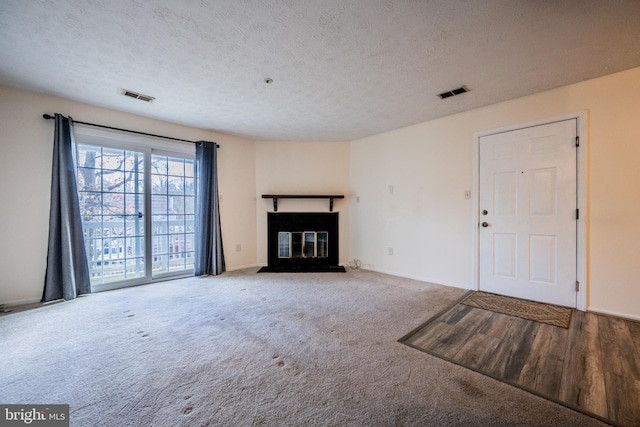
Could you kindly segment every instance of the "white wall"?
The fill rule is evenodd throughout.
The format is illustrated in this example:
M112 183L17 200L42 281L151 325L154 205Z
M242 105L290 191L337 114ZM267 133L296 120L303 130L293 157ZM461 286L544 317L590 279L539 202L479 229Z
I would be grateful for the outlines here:
M469 220L471 213L471 201L464 199L464 191L471 188L471 156L469 140L457 137L449 127L432 122L352 142L351 165L351 257L359 259L367 268L448 285L466 287L469 281L471 245ZM388 255L391 247L394 255Z
M72 116L77 120L191 140L213 140L221 145L219 157L219 188L223 199L221 203L221 217L228 270L256 264L255 171L255 142L215 132L182 126L21 90L0 86L0 298L1 303L15 303L39 300L42 293L46 263L50 194L53 122L42 119L42 113L59 113ZM237 244L241 244L241 252L234 251Z
M256 228L256 217L255 178L256 174L255 153L256 142L222 135L215 140L222 146L219 150L218 166L221 219L226 266L227 271L257 266Z
M357 258L368 268L443 284L471 288L472 278L472 201L464 199L464 191L472 188L472 140L475 132L587 110L589 115L587 214L588 230L588 308L594 310L640 319L640 166L640 67L628 71L350 142L256 142L222 134L168 123L34 93L0 86L0 237L0 302L9 303L40 299L46 259L53 123L40 118L43 113L60 112L80 120L194 140L207 139L221 143L219 166L223 234L228 270L266 263L266 212L272 210L272 202L259 196L269 193L344 193L348 198L334 202L341 218L340 263ZM329 211L326 200L281 200L278 211Z
M273 212L272 199L261 199L262 194L345 194L345 200L334 200L334 212L339 212L339 263L346 263L349 258L349 204L348 200L349 184L349 142L299 142L261 141L256 144L257 241L258 261L259 265L267 265L267 212ZM278 201L278 212L329 212L329 201L322 199L288 199Z
M587 212L588 264L587 268L588 308L592 310L640 319L640 141L640 67L631 70L460 114L353 141L351 145L350 169L351 189L351 257L376 270L438 283L470 288L472 283L472 203L464 198L464 191L472 187L472 140L475 132L588 110L589 118ZM388 255L388 247L393 247L394 255ZM394 193L389 192L388 185L394 185Z

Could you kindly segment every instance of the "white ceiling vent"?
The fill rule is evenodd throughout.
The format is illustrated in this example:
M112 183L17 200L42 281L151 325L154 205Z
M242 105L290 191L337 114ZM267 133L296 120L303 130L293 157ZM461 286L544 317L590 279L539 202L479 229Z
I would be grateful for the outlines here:
M122 95L147 102L151 102L156 99L155 98L155 97L138 93L130 90L123 89L121 93Z

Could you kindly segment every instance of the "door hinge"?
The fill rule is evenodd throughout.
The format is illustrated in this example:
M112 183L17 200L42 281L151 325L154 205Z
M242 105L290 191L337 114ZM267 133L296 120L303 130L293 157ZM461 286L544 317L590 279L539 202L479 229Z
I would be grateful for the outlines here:
M579 292L580 288L580 284L579 281L577 281L575 282L576 288L575 286L576 292Z
M579 217L579 209L576 209L576 218L578 221Z
M576 136L575 141L575 146L578 147L580 146L580 141L579 136Z

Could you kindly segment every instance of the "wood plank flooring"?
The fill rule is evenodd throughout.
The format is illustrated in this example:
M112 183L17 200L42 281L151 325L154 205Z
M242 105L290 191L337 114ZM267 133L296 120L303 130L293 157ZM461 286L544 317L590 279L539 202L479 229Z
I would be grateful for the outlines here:
M467 306L459 303L400 341L412 347L519 387L615 425L629 427L640 426L640 322L574 310L569 329L553 326Z

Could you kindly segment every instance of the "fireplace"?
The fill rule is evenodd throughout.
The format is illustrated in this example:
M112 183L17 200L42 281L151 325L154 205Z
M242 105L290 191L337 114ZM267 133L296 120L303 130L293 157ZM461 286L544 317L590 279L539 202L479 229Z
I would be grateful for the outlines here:
M338 247L339 241L338 213L275 213L268 212L268 266L262 268L259 272L345 272L344 267L338 265L339 259Z

